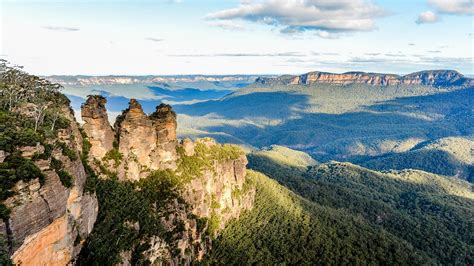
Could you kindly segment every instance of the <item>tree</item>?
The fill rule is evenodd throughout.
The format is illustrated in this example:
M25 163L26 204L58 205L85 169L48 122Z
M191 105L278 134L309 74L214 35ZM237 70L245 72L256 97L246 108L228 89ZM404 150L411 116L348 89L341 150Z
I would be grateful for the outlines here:
M12 67L6 60L0 59L0 98L3 108L9 111L14 111L14 108L22 103L31 103L27 106L32 110L32 115L35 121L35 126L34 130L37 131L39 126L43 123L45 113L49 108L63 99L59 93L61 85L57 84L53 84L46 80L36 76L30 75L23 71L22 67L14 65ZM59 111L53 111L53 118L52 129L54 129L55 124L59 116Z

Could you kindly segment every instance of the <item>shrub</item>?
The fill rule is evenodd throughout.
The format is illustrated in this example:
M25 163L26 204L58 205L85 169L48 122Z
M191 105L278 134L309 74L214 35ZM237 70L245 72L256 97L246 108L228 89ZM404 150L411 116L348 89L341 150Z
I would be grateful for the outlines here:
M114 166L117 167L119 166L123 157L123 155L117 150L119 149L113 148L112 150L108 151L105 155L102 160L106 162L110 160L113 160L114 162Z
M57 141L56 144L57 147L61 148L62 152L63 155L68 157L71 161L74 161L78 159L77 153L74 150L70 149L66 143L59 141Z
M64 170L59 170L57 173L63 186L65 186L67 188L71 188L73 185L73 178L69 173Z

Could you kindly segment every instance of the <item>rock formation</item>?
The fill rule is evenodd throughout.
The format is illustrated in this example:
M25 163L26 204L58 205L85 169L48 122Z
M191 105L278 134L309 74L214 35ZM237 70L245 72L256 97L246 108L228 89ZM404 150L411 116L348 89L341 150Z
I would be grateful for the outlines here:
M83 190L86 180L86 173L79 157L78 148L82 146L82 138L69 107L64 107L62 111L70 122L70 126L58 133L57 139L63 141L67 147L76 154L75 161L64 155L61 148L54 148L49 159L38 159L33 162L41 170L45 177L43 184L38 177L27 182L18 181L12 189L13 195L7 199L3 203L11 212L8 219L0 223L1 234L8 240L8 246L13 262L18 265L65 265L75 258L82 246L83 242L92 230L97 216L98 208L96 195ZM61 162L64 170L72 176L73 180L72 186L68 188L63 185L57 173L51 166L52 158ZM39 145L28 147L21 147L22 157L31 159L35 151L37 155L44 152L44 146Z
M163 105L158 106L156 111L148 117L143 111L142 107L135 99L131 99L128 108L118 117L114 125L116 133L118 145L118 151L121 155L123 159L118 171L118 175L120 179L129 179L136 180L147 176L151 170L176 169L176 146L177 142L176 137L176 115L171 109L169 105Z
M168 214L162 218L162 225L171 237L163 238L158 235L143 240L148 242L147 249L140 252L150 263L181 264L188 264L201 259L210 248L212 240L228 221L239 216L242 211L253 207L255 190L246 178L246 168L247 160L244 154L239 148L229 145L220 145L211 139L201 139L194 142L188 138L178 143L176 136L176 115L168 104L159 104L155 112L147 116L140 105L135 99L131 99L128 107L117 119L114 125L117 146L102 157L96 157L94 161L102 165L95 169L107 179L107 174L115 173L121 182L134 181L146 178L155 171L169 170L183 183L178 196L166 209ZM131 246L120 254L123 264L128 265L135 247ZM86 126L90 129L84 132L90 139L89 132L96 132L97 123ZM140 228L140 221L127 225L131 228ZM88 109L95 107L105 111L102 106L86 104ZM108 124L99 126L99 128L108 128ZM176 224L182 225L178 231ZM93 113L98 113L94 110L89 111ZM107 169L105 174L103 168Z
M157 107L156 111L149 116L144 113L142 107L135 99L131 99L128 107L117 119L114 125L115 137L107 118L105 106L106 99L100 96L90 96L86 103L82 105L82 117L84 121L84 130L92 146L90 156L100 161L106 157L105 160L110 160L108 153L113 150L113 142L116 141L117 145L116 155L120 154L120 165L117 170L118 178L136 180L147 176L151 170L176 169L176 147L177 143L176 136L176 114L172 111L170 106L163 104ZM105 161L104 164L109 165L116 162Z
M455 86L466 87L474 86L474 79L470 79L455 71L445 70L435 70L431 71L423 71L410 74L404 76L400 76L392 74L367 73L363 72L347 72L342 74L338 74L323 72L311 72L298 76L286 75L275 78L258 78L256 81L257 84L277 85L300 85L323 84L350 85L348 84L365 84L375 86L411 85L416 85L440 87L440 86L447 87Z
M112 150L113 146L114 134L109 124L108 118L105 106L106 102L105 98L101 96L92 96L87 99L86 103L81 106L81 113L84 124L83 128L87 135L91 144L90 155L94 158L103 158L108 151Z
M237 192L242 190L246 179L246 166L248 162L246 156L243 154L236 159L226 160L219 162L215 162L210 170L204 171L201 177L192 179L188 186L188 188L184 190L186 195L185 198L192 208L192 212L199 217L206 217L210 218L213 215L220 217L219 229L222 229L228 220L238 217L241 211L252 207L253 203L253 192L246 194L244 198L240 198L236 197ZM214 140L204 139L198 139L195 145L201 145L208 146L218 145ZM188 149L187 154L192 154L195 152ZM214 202L214 209L209 202Z

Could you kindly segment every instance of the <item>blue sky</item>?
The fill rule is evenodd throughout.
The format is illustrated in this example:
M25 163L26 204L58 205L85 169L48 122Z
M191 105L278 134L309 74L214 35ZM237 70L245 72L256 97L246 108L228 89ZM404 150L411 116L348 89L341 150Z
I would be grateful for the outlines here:
M0 0L1 26L0 37L1 41L0 52L1 57L25 67L27 71L38 75L69 74L104 75L108 74L129 75L157 74L161 75L184 74L263 74L302 73L315 70L341 72L354 70L397 73L401 74L427 69L454 69L468 75L474 75L473 46L474 20L473 16L474 0L351 0L291 0L200 1L194 0L164 1L84 1L74 0L64 1Z

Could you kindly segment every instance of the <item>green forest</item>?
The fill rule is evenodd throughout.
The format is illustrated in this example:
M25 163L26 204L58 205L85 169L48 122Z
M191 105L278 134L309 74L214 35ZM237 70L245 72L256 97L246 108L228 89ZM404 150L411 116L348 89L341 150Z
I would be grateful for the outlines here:
M265 151L248 154L249 167L266 174L295 193L287 191L288 200L284 205L286 209L272 208L272 202L279 202L268 197L281 194L286 189L268 181L258 181L256 208L223 233L210 260L225 259L233 263L243 262L249 258L264 256L277 263L294 263L286 256L278 257L283 253L295 258L306 258L308 264L322 262L327 254L310 253L321 248L317 245L304 245L305 249L294 248L294 244L308 238L303 234L291 232L295 226L302 227L303 220L295 221L286 221L292 217L289 210L299 206L304 211L298 211L299 216L305 213L316 220L339 215L336 220L328 224L313 222L308 223L321 233L331 229L336 231L324 236L329 243L360 249L364 246L370 250L379 250L380 243L362 239L384 236L384 243L397 243L397 248L380 248L385 252L395 252L395 254L382 254L383 258L390 258L400 263L407 259L415 264L414 259L421 258L426 263L473 265L474 259L473 229L474 223L474 196L469 183L457 179L414 170L394 171L380 173L347 163L334 162L305 167L301 165L297 167L283 164L280 160L274 160L271 153ZM339 253L334 248L332 256L344 256L338 259L356 259L363 256L366 261L371 261L376 254ZM237 257L238 252L227 252L233 245L251 245L240 250L253 250L251 254L244 252L245 256ZM403 257L399 251L405 247L414 258ZM272 221L260 228L261 224L255 221L264 218ZM281 228L269 229L277 220ZM335 239L329 239L333 234L340 235ZM267 180L264 176L258 174L260 180ZM279 192L271 191L279 187ZM259 248L253 247L258 242ZM360 241L351 242L354 238Z

